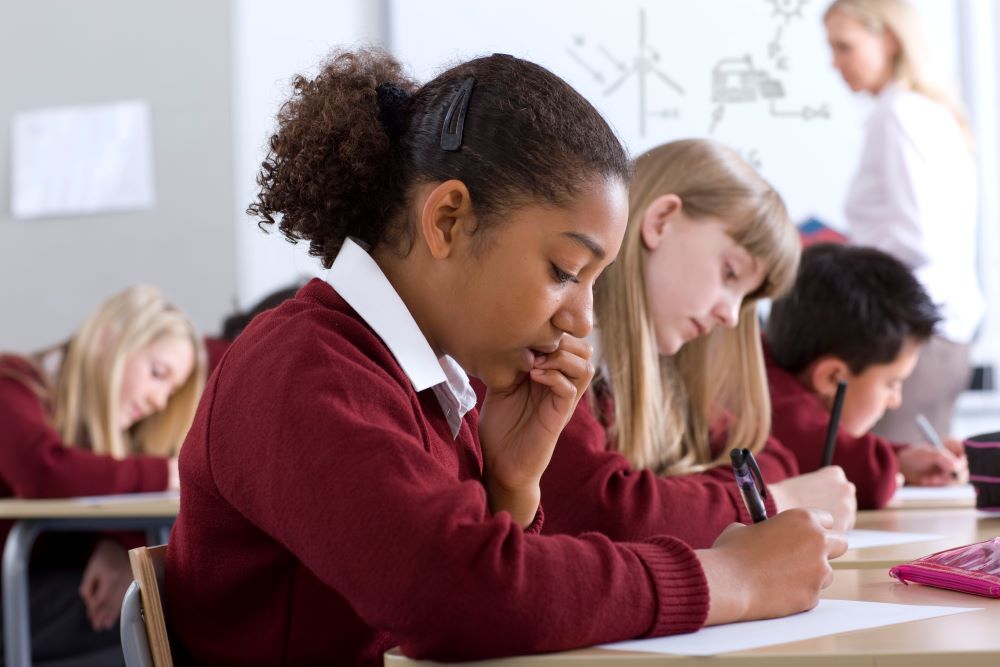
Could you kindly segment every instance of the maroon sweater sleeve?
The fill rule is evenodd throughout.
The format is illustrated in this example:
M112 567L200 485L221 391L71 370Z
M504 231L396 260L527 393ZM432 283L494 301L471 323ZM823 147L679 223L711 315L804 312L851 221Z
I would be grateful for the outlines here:
M830 414L818 397L808 390L797 378L776 366L769 366L768 371L773 410L772 433L794 454L803 473L815 471L822 466L822 458ZM892 443L871 433L858 437L851 436L842 429L837 434L833 463L842 467L848 479L856 486L858 509L880 509L889 502L896 490L896 477L899 467Z
M272 579L248 581L225 600L226 619L213 615L211 638L195 630L210 598L188 599L190 582L172 590L178 622L190 629L184 640L200 645L201 658L216 650L235 651L231 638L260 647L257 660L263 665L274 646L298 634L305 617L281 619L265 609L281 614L293 598L321 599L321 591L271 588L281 570L297 561L368 626L389 634L408 656L456 660L560 650L633 637L692 631L701 626L707 614L708 584L692 549L667 536L638 544L617 544L597 533L580 537L532 535L503 512L492 515L478 471L471 469L461 444L427 430L428 390L417 395L384 347L366 341L374 338L351 320L255 342L255 337L271 323L267 317L242 334L205 395L180 460L186 490L175 535L180 537L170 576L194 577L206 591L211 576L225 579L266 566ZM221 521L213 496L286 550L268 566L270 547L225 551L224 543L235 530ZM191 541L195 533L210 537L226 568L210 576L211 562L186 570L186 562L211 547ZM314 610L329 622L331 608ZM286 354L273 353L278 337ZM474 446L469 422L462 428ZM289 623L285 640L276 638Z
M0 478L11 495L24 498L47 498L139 492L165 490L168 483L168 462L163 458L139 456L116 460L109 456L96 455L83 448L66 446L49 422L42 403L36 394L19 379L0 373ZM31 365L8 356L0 359L4 369L23 375L34 375Z
M560 438L552 459L542 478L542 499L546 509L545 532L576 535L586 531L596 531L616 540L634 540L660 534L677 537L696 549L710 546L726 526L733 522L752 523L730 471L721 466L716 472L664 477L649 470L635 470L624 455L608 449L604 429L591 410L588 399L584 396ZM773 501L769 500L769 514L775 511Z

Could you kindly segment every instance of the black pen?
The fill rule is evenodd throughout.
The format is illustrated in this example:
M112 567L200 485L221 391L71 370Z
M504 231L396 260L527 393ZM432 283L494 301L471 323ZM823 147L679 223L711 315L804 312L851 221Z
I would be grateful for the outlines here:
M831 412L827 431L822 464L824 467L832 465L836 441L836 437L839 429L839 423L847 385L846 381L840 380L837 384L837 388L835 397Z
M767 498L766 489L759 469L751 451L745 448L733 448L731 452L731 458L734 475L747 509L754 523L758 523L767 519L766 509L762 498Z

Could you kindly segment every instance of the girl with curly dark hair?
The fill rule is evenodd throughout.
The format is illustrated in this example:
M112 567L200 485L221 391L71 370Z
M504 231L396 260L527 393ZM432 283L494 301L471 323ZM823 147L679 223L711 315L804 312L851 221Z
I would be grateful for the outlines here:
M378 51L336 53L313 79L297 77L260 173L261 192L249 211L293 241L305 241L330 271L326 280L312 280L295 298L256 318L236 341L211 379L181 455L182 506L167 555L166 606L172 628L198 664L380 664L383 651L398 644L407 655L453 660L557 650L634 637L692 631L704 624L789 613L812 605L828 572L826 535L817 521L804 514L726 533L715 548L696 552L670 536L622 545L599 535L541 537L540 478L560 433L593 375L587 336L592 326L592 290L597 277L616 255L626 226L629 162L617 138L595 109L565 82L537 65L504 54L481 58L453 67L422 87L406 78L394 59ZM811 566L809 577L785 581L788 559L777 546L804 543L793 555ZM488 389L480 411L466 374L479 377ZM779 592L761 590L767 580L787 583Z

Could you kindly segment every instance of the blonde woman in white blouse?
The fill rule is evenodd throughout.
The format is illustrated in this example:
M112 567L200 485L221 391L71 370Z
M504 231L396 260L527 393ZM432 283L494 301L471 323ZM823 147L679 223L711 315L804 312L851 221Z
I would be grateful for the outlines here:
M835 65L852 91L871 94L874 98L860 164L849 191L846 207L849 235L853 243L876 247L897 257L910 267L941 310L943 317L938 333L924 348L915 373L904 383L902 408L889 413L874 430L894 441L913 442L925 439L915 424L915 414L924 413L939 432L948 433L955 400L968 383L970 375L969 348L985 310L976 270L977 197L975 168L971 150L971 134L962 109L944 85L933 77L917 14L906 0L835 0L823 17Z

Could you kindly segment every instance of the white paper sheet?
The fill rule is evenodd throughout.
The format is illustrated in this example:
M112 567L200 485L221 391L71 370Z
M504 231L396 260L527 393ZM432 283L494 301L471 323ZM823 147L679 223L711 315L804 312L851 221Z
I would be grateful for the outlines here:
M154 201L153 154L151 110L145 101L126 101L105 105L57 107L18 113L12 119L11 213L14 217L24 219L152 208Z
M756 621L709 627L692 634L621 642L600 646L607 649L665 654L707 656L786 643L823 636L972 611L982 609L975 608L896 604L843 600L821 600L818 606L809 612L778 619Z
M932 541L942 539L942 535L937 534L915 533L856 529L848 531L848 549L857 549L911 543Z
M915 486L905 486L898 488L892 501L934 501L967 500L971 506L975 501L975 490L971 484L963 484L937 487Z

